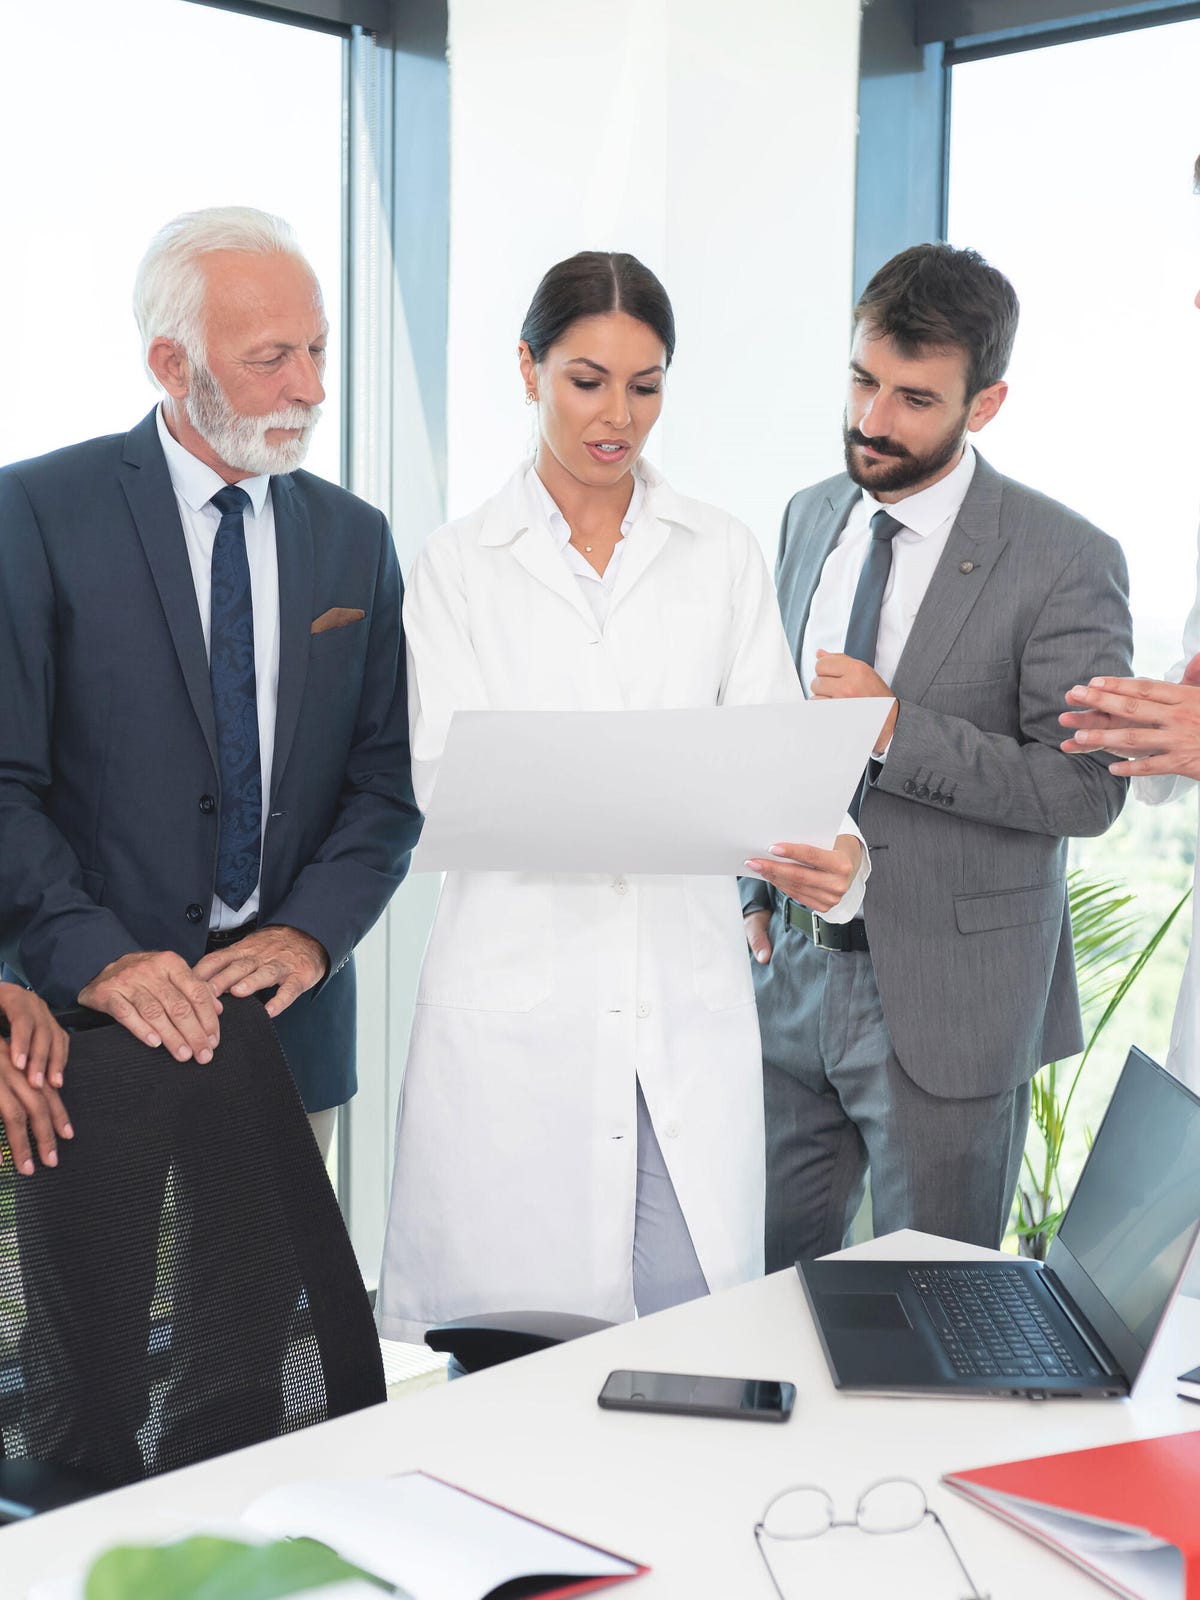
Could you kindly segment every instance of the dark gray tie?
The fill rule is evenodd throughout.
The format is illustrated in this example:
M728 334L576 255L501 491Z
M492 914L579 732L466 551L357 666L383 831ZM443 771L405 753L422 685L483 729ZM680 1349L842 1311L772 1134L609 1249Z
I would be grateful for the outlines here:
M871 518L871 543L860 574L847 627L844 653L874 667L883 598L892 566L894 537L905 526L884 510L879 510ZM849 808L853 820L858 821L867 778L865 774L854 795Z
M894 537L905 526L884 510L879 510L872 516L870 525L872 538L859 578L846 631L844 653L874 667L882 603L892 566Z

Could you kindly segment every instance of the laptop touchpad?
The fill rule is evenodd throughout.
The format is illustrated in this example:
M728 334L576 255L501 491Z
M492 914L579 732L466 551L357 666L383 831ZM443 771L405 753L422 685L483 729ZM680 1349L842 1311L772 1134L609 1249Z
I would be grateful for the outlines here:
M912 1328L900 1296L894 1293L880 1293L825 1293L820 1298L821 1321L829 1328L844 1331L895 1330Z

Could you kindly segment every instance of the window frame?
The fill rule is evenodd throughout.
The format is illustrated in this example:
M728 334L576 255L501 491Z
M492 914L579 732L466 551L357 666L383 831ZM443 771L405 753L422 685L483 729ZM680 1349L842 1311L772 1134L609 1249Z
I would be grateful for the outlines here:
M447 0L217 0L188 1L343 37L342 352L341 483L387 514L404 569L426 535L445 518L447 437L446 399L449 286L449 89ZM424 877L405 884L358 949L358 1091L337 1120L337 1195L366 1281L373 1286L380 1260L390 1188L392 1143L419 963L436 898L437 880Z
M1156 0L1098 7L1093 0L874 0L863 9L860 52L859 134L853 291L855 301L878 266L912 243L946 239L952 66L971 60L1199 18L1200 3Z

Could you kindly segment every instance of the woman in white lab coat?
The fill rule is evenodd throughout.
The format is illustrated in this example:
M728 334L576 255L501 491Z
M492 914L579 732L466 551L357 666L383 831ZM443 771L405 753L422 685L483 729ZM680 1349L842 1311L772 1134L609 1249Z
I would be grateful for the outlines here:
M387 1338L416 1339L430 1323L490 1310L563 1310L619 1321L762 1273L764 1146L760 1051L752 985L734 878L453 872L446 876L420 979L397 1135L394 1180L379 1294L379 1325ZM518 360L528 403L538 406L537 452L485 506L435 532L414 563L405 604L414 781L419 805L428 801L452 713L458 709L640 709L780 702L801 696L765 563L751 533L727 514L679 495L639 456L660 410L675 338L671 307L659 281L630 255L585 252L550 269L523 323ZM787 843L783 856L748 868L827 916L850 917L860 901L866 865L850 820L832 852Z

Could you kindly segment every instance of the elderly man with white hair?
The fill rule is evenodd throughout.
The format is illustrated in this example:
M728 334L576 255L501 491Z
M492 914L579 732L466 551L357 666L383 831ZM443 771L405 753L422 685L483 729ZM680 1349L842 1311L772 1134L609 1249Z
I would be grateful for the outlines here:
M108 1013L144 1043L204 1066L220 1039L221 995L272 991L267 1005L323 1151L329 1147L334 1111L355 1092L353 951L401 881L420 825L410 783L399 570L386 518L351 494L300 469L324 394L327 328L319 286L287 224L256 210L224 207L178 216L153 239L139 270L134 301L147 366L162 400L130 433L96 439L0 470L0 955L9 971L57 1008L81 1004Z

